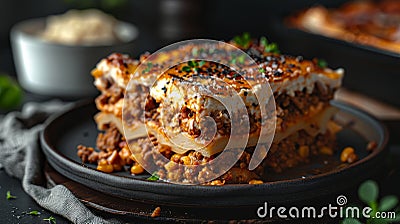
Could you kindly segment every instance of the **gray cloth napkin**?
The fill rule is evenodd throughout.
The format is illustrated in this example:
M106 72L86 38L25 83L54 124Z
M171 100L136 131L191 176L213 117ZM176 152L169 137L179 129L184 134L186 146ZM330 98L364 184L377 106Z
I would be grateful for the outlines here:
M68 109L73 104L66 104L59 101L52 101L44 103L29 103L25 104L21 112L12 112L4 116L0 117L0 167L3 167L8 174L21 180L24 191L28 194L42 207L62 216L75 223L117 223L117 220L105 220L95 215L87 208L63 185L57 185L51 188L45 188L43 185L45 178L42 170L45 159L41 150L39 138L40 131L43 129L43 124L48 117L53 113Z

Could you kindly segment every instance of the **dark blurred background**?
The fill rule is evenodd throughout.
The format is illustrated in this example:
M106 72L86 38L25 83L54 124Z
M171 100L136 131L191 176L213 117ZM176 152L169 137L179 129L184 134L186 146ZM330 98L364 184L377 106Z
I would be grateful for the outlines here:
M316 57L326 59L332 68L343 67L346 71L344 86L350 89L363 93L394 105L400 106L400 94L396 85L400 82L400 57L393 57L353 46L339 41L290 29L284 25L283 21L285 17L296 11L319 4L329 7L337 7L347 1L343 0L278 0L232 0L228 1L214 0L105 0L16 0L12 1L2 1L0 9L1 18L0 23L0 72L15 73L10 46L9 35L10 29L15 23L29 18L44 17L54 14L60 14L71 8L84 8L95 7L112 14L118 19L136 24L140 32L136 47L133 51L135 57L146 51L152 52L169 43L184 39L195 38L208 38L220 40L228 40L235 36L246 31L255 37L266 36L270 41L278 42L281 52L289 54L302 55L308 58Z
M226 1L204 0L148 0L144 1L136 0L116 0L112 1L90 0L15 0L11 1L2 1L0 9L1 18L0 23L1 65L0 70L5 70L9 72L14 72L13 68L8 67L11 57L9 35L10 29L15 23L29 18L44 17L54 14L60 14L71 8L84 8L95 7L112 14L117 18L134 24L140 29L140 38L135 52L138 54L145 51L152 51L177 40L192 38L208 38L228 40L234 36L243 32L248 31L254 36L264 35L274 41L280 42L272 27L275 20L294 11L319 3L326 5L337 5L339 1L331 0L326 1L304 0L300 1L282 0L269 1L257 0L234 0ZM285 45L281 42L281 48L285 49Z

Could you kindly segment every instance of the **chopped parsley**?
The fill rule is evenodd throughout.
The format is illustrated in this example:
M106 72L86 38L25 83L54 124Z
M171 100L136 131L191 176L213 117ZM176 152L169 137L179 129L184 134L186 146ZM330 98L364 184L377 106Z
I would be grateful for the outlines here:
M271 42L273 43L269 43L266 37L262 36L264 37L261 37L259 42L262 47L264 47L264 51L270 53L280 53L280 51L278 47L277 43Z
M198 65L200 67L204 66L205 62L206 61L200 61Z
M190 72L192 71L197 72L201 69L199 68L202 67L205 63L205 61L199 61L191 60L193 61L188 61L188 66L184 66L182 67L182 71L186 72Z
M182 69L182 71L186 72L190 72L191 70L192 69L188 66L183 66Z
M52 216L51 216L48 218L43 219L43 221L47 221L51 224L56 224L56 218L55 218Z
M265 69L263 68L259 68L259 72L261 73L265 73Z
M141 71L143 72L141 73L146 73L150 71L153 66L154 65L150 62L148 62L145 69Z
M263 36L260 38L260 45L265 47L266 45L267 47L268 42L267 38Z
M11 195L10 191L7 191L6 194L6 199L8 200L12 199L16 199L18 197Z
M188 64L191 68L197 67L198 65L199 64L195 61L189 61Z
M151 181L155 181L159 180L159 175L157 173L157 171L155 172L148 178L146 179Z
M192 55L196 57L197 55L198 57L198 48L196 47L195 46L192 50Z
M39 211L34 210L32 211L31 211L25 214L37 216L41 214Z
M324 68L328 66L327 60L326 62L324 59L317 59L317 65L322 68Z
M244 64L246 57L246 55L244 54L239 55L241 56L234 56L230 61L231 64L237 64L235 63Z
M277 44L275 43L271 43L265 46L265 52L274 53L280 53L280 51Z
M251 40L251 37L249 33L247 32L245 32L241 35L235 36L233 39L234 42L238 45L244 48L248 48L250 44Z

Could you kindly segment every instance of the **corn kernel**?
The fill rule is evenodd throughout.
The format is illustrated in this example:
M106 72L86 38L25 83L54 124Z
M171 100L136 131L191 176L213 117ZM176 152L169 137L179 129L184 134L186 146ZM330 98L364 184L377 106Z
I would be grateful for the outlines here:
M262 180L258 180L252 179L254 180L250 180L249 183L250 184L263 184L263 181Z
M352 155L351 153L347 159L348 164L349 163L353 163L358 160L358 156L354 153Z
M136 174L134 175L140 174L144 172L144 170L142 166L138 164L136 164L132 166L130 170L131 174Z
M93 69L91 72L92 76L96 78L102 76L103 72L99 69Z
M349 157L351 154L355 154L354 149L355 148L350 147L346 147L346 149L345 147L341 153L340 158L341 162L347 162L349 158Z
M98 165L108 165L108 164L107 160L103 158L104 159L101 159L98 163Z
M183 162L184 165L190 165L191 164L191 160L188 156L184 156L179 159Z
M179 154L176 154L172 155L172 156L170 160L178 163L181 157L181 155Z
M105 165L99 165L97 166L97 170L108 173L110 173L114 171L113 166L114 165L107 164Z
M218 180L214 180L210 182L210 185L215 186L220 186L225 184L225 181Z

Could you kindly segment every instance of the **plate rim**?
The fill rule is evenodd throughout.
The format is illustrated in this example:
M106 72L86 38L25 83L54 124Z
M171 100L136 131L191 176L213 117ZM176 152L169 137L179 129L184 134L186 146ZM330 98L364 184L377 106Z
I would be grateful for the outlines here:
M260 191L260 195L265 195L266 192L261 190L268 188L269 194L279 191L284 184L287 187L299 184L310 186L318 183L323 178L329 176L337 175L367 163L372 159L382 153L387 147L389 137L389 133L387 128L384 124L374 117L367 113L346 103L332 100L332 104L346 110L346 112L352 112L352 114L360 115L365 119L369 120L372 124L381 129L378 131L382 137L376 149L361 160L342 168L314 175L304 178L298 178L287 180L282 180L264 183L259 185L243 184L229 184L221 186L194 185L182 185L165 182L144 180L137 178L105 173L77 162L63 155L48 142L46 137L48 129L56 121L80 108L93 104L93 102L85 100L77 103L73 106L65 111L53 115L47 120L40 134L40 142L47 158L51 165L54 159L51 156L62 161L73 168L79 171L89 170L89 172L93 172L100 177L107 179L113 179L120 183L124 180L136 185L135 189L125 186L127 183L119 185L118 188L123 188L127 190L133 190L137 192L144 192L156 194L161 194L156 188L172 187L175 190L167 192L171 195L197 197L184 191L189 187L195 190L202 192L201 197L207 192L207 196L217 196L222 193L225 195L228 193L235 193L247 190L256 191ZM87 174L83 172L81 178L87 177ZM102 181L96 181L102 184L108 185ZM115 187L115 184L107 184L111 187Z

